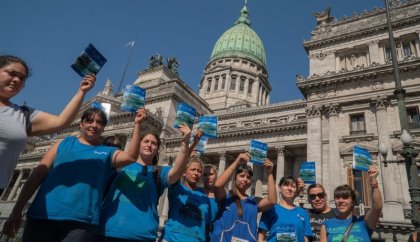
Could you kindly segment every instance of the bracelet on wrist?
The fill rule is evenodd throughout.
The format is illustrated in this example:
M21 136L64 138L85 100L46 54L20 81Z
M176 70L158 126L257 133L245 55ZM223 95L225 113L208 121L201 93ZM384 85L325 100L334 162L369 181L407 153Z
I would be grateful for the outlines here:
M372 183L371 186L372 189L377 188L379 187L378 183Z

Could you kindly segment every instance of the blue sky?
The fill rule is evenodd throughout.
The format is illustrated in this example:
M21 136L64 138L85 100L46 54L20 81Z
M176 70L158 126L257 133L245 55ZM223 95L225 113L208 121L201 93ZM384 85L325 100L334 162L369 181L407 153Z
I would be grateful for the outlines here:
M124 84L132 83L136 78L136 73L147 67L149 56L159 53L164 57L174 56L181 62L179 69L181 79L197 92L200 79L217 39L228 29L233 26L244 4L244 0L75 0L69 1L61 0L2 0L2 13L0 17L2 24L2 35L0 39L0 52L19 56L27 61L32 70L32 76L27 80L25 89L11 100L18 104L26 101L28 105L56 114L60 112L78 89L80 78L69 66L90 42L109 60L98 74L95 88L88 95L87 99L104 87L106 79L111 79L116 90L129 55L130 48L123 48L129 41L137 37L132 58L124 79ZM263 41L267 58L267 68L273 89L271 93L271 103L303 98L295 84L295 74L308 75L308 59L303 47L303 39L310 39L310 32L314 29L316 22L313 12L319 12L330 6L332 17L340 18L371 9L376 6L383 7L383 1L377 0L370 1L362 0L345 1L341 0L248 0L248 7L253 28Z

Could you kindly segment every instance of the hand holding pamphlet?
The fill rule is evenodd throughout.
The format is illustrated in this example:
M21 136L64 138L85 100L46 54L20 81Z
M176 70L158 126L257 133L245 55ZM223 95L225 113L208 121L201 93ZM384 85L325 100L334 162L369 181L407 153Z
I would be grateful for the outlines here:
M217 128L218 120L217 116L200 116L198 119L198 126L203 132L203 136L205 136L209 138L217 138Z
M262 166L267 156L268 145L266 143L259 141L255 140L251 140L249 148L250 158L251 156L250 161L255 164L260 165Z
M303 180L305 184L315 184L316 182L316 173L315 171L316 163L312 161L313 162L305 162L301 163L300 168L300 173L299 175Z
M176 116L175 118L174 127L177 128L182 124L184 123L190 127L192 130L195 119L195 116L196 110L192 107L185 103L180 103L177 108Z
M121 111L135 113L137 112L137 110L145 105L145 99L146 91L140 87L139 86L131 85L126 85L122 99L121 107Z
M370 165L371 166L372 164L372 159L371 155L368 151L368 150L362 147L355 145L353 149L353 169L364 171L368 171Z
M106 62L107 61L103 55L91 44L89 44L85 49L78 57L75 62L71 66L72 69L79 74L82 78L88 74L97 74L102 67Z

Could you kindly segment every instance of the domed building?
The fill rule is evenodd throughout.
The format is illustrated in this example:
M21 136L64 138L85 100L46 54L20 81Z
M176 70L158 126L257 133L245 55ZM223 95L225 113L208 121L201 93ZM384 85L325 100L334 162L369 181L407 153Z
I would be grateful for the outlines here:
M219 38L214 46L211 56L200 83L200 96L209 104L210 108L214 111L238 107L251 107L269 104L269 95L272 89L268 80L268 76L266 68L266 55L263 43L257 34L251 27L251 22L249 19L249 12L246 5L242 9L239 17L234 26L229 29Z
M380 168L379 185L383 196L384 206L378 227L375 231L372 241L406 241L413 228L410 221L411 211L407 174L404 166L390 164L386 167L381 163L384 159L379 152L379 143L387 144L386 160L402 159L401 129L398 105L394 91L393 67L390 61L390 48L385 11L378 8L338 20L328 14L317 17L317 25L311 34L311 38L303 43L309 59L309 77L297 75L296 84L305 99L270 104L271 87L266 66L266 54L262 40L252 28L246 4L234 25L222 34L215 44L201 79L199 94L195 93L180 77L173 66L166 66L162 63L151 62L149 67L138 72L134 84L147 90L146 107L150 113L145 127L161 131L162 147L160 154L160 165L170 165L177 154L181 136L173 127L177 104L184 102L196 108L198 116L207 114L218 115L218 138L209 140L205 152L199 156L204 162L216 165L220 175L239 154L248 150L250 140L257 139L268 144L267 156L274 162L276 184L285 175L299 176L301 163L308 161L315 162L316 182L324 185L331 205L333 206L333 189L339 185L347 184L354 188L359 195L355 213L366 213L372 206L371 187L366 173L353 169L353 148L357 145L367 150ZM412 145L416 150L420 150L420 123L419 119L420 95L420 0L413 0L398 3L393 10L396 19L394 31L402 84L406 91L405 99L411 135L414 135ZM8 216L18 195L30 172L54 141L49 137L37 137L30 140L19 162L9 186L0 197L0 225ZM81 106L83 111L95 101L112 103L110 123L105 130L105 135L120 135L128 144L133 128L132 115L120 111L121 96L112 94L112 85L107 81L106 88ZM261 166L253 165L254 173L250 194L263 197L267 192L267 173ZM166 196L161 196L158 210L162 225L165 221L168 207ZM78 120L70 127L53 138L58 139L77 133L78 124ZM308 207L306 193L296 199L303 206ZM419 164L419 158L414 159Z

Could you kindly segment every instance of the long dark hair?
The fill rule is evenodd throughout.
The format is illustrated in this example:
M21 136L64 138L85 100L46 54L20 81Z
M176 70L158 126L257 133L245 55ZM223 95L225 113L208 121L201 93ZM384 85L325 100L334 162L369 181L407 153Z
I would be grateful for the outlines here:
M152 163L154 166L158 164L159 160L159 152L161 145L161 140L158 133L154 131L150 130L149 131L141 132L140 139L140 143L148 134L152 135L156 138L158 149L158 150L157 154L153 157L152 162Z
M251 167L249 165L245 164L241 164L236 168L234 178L235 185L234 190L230 191L231 196L237 207L237 212L239 217L242 217L243 215L243 210L242 206L240 202L240 198L237 194L236 182L236 178L237 176L245 171L252 177L253 175L253 171Z

